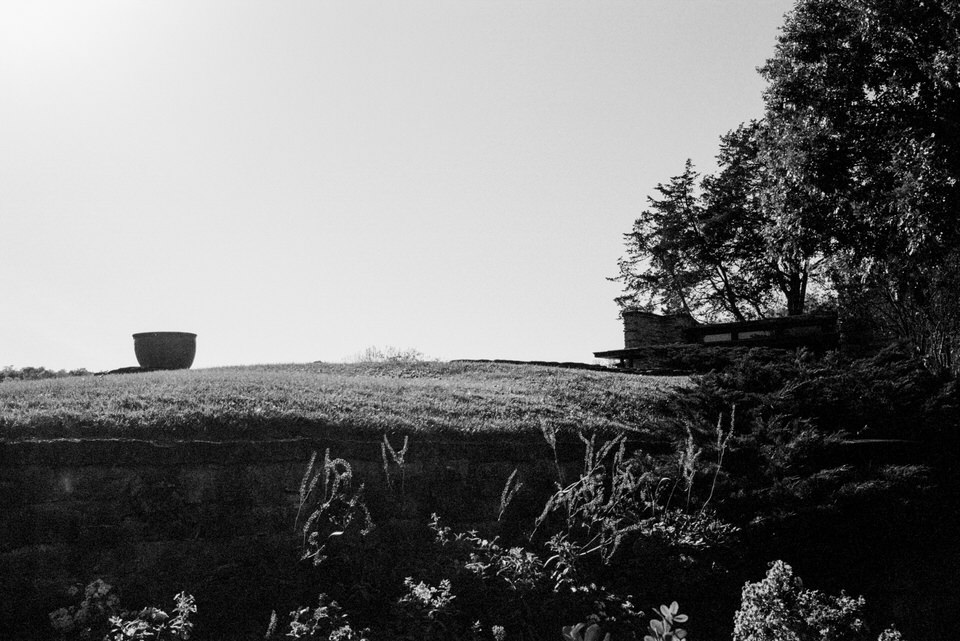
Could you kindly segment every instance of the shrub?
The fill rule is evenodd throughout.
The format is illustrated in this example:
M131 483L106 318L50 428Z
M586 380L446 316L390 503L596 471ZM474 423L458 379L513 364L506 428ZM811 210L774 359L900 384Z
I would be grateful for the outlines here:
M599 625L595 623L579 623L575 625L564 626L561 631L563 641L601 641L600 636L602 631ZM611 636L609 632L603 636L602 641L611 641Z
M110 627L110 619L119 612L119 595L113 586L100 579L96 579L85 587L82 599L78 605L61 608L50 613L49 618L51 625L61 638L102 639ZM75 587L70 590L75 594L79 594L79 589Z
M775 356L753 349L731 362L730 367L695 378L692 388L677 390L674 394L675 407L692 407L702 416L715 416L735 404L738 408L740 428L756 420L781 415L808 421L811 426L823 432L841 431L854 435L876 438L924 438L943 431L944 419L956 425L956 414L948 410L956 405L958 397L946 379L934 376L902 346L893 345L871 358L849 361L833 353L817 360L810 352L801 350L793 354L782 352Z
M68 371L64 370L50 370L44 367L24 367L17 370L11 366L7 366L0 370L0 382L7 380L40 380L54 378L61 378L77 376L86 376L91 374L86 369L82 368Z
M424 582L414 583L413 578L407 577L404 581L405 592L396 603L397 627L395 638L428 641L434 639L440 640L457 637L456 630L455 612L453 603L456 597L451 591L451 583L449 579L443 579L436 588Z
M336 601L330 601L326 594L321 594L317 608L300 608L291 612L282 638L288 638L300 641L366 641L367 630L355 631L351 626L348 615L342 610ZM277 623L276 614L274 611L265 636L266 641L278 638L276 629Z
M182 592L175 596L174 616L172 617L164 611L154 607L146 607L136 614L126 613L110 618L112 628L104 641L169 641L176 640L185 641L189 639L193 626L189 616L197 611L193 596Z
M391 346L387 346L383 348L375 346L369 346L351 358L348 362L361 363L412 363L421 362L427 360L422 352L413 348L406 348L402 349Z
M862 597L855 599L842 594L837 597L804 588L800 579L794 576L792 568L782 561L776 561L771 564L766 576L761 582L747 584L743 587L741 608L735 613L733 641L855 641L866 639L866 630L862 618L862 613L865 603Z

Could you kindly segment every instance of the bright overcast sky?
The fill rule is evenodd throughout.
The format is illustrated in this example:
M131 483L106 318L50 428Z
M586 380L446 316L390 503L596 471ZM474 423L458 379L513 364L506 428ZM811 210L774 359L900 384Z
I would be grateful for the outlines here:
M470 0L428 1L158 0L147 2L4 0L0 5L0 365L103 370L136 364L131 333L147 331L190 331L198 334L197 366L341 360L371 345L414 348L434 358L501 358L593 362L592 352L623 345L612 277L627 232L655 185L680 172L686 158L709 171L720 134L761 113L762 81L755 71L771 54L788 0Z

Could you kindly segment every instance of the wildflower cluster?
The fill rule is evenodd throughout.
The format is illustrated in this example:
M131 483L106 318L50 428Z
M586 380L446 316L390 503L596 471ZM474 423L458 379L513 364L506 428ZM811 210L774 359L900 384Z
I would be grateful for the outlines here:
M175 604L172 617L164 611L154 607L146 607L135 615L127 613L109 618L112 628L104 641L187 641L194 627L189 617L197 611L194 597L184 592L175 595Z

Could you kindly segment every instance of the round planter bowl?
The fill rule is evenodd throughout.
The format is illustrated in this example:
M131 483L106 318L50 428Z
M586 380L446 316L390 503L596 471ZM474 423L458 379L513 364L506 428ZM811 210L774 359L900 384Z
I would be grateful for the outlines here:
M133 334L136 358L141 367L147 369L187 369L191 367L195 356L196 348L196 334L184 332L147 332Z

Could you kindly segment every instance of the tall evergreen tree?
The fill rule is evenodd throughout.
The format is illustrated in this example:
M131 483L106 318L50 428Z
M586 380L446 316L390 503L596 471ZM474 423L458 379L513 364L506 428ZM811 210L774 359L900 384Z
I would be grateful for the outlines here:
M688 160L683 173L656 187L660 198L650 198L648 206L625 237L628 254L620 261L618 281L624 284L624 293L618 300L621 306L669 312L685 312L705 320L746 320L780 314L800 314L805 312L809 286L823 260L821 238L804 235L803 228L790 228L783 223L801 207L800 203L777 197L771 190L778 187L773 174L764 164L764 150L768 144L766 124L761 121L742 125L721 138L717 174L705 176L698 186L696 173Z

